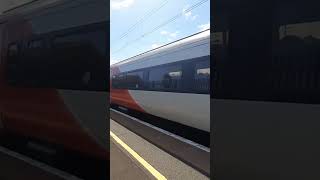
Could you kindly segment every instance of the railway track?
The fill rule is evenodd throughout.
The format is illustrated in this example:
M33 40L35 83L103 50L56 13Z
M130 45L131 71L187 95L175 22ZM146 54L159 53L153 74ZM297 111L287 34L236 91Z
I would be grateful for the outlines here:
M146 114L141 113L136 111L129 110L124 108L113 105L112 104L112 109L113 109L126 114L130 116L134 117L140 120L153 125L154 126L174 134L199 144L208 148L210 148L210 133L203 131L187 126L171 121L158 117Z

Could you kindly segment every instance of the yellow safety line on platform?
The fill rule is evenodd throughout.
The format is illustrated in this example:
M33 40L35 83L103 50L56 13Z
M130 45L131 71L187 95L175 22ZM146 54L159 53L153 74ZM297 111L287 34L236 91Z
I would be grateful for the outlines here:
M166 180L166 178L154 168L146 161L139 155L126 144L111 131L110 132L111 137L127 151L139 162L156 178L160 180Z

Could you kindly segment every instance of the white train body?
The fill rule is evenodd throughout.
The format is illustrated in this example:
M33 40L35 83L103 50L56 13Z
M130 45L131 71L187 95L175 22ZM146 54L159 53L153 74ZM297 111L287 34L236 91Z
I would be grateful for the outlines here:
M111 66L111 103L140 111L205 131L210 132L210 52L210 31L208 30L147 52L118 63ZM161 78L166 77L167 79Z

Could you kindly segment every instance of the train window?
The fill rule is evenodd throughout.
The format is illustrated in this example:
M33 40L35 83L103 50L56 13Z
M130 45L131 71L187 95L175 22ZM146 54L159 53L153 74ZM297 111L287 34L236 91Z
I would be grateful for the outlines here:
M19 62L20 64L19 57L19 48L18 43L13 43L8 46L8 53L7 51L8 56L6 70L6 78L7 82L11 85L16 85L19 81L19 76L21 68L20 69Z
M304 103L320 103L319 87L320 77L319 75L320 71L319 65L320 55L320 13L315 8L317 3L307 3L303 1L293 1L291 4L284 0L280 0L273 3L270 1L264 1L266 8L261 4L250 5L239 3L240 8L234 9L222 0L216 9L221 9L221 11L215 11L217 19L215 26L213 49L214 52L215 66L220 77L215 82L215 98L222 98L269 101L291 102ZM221 32L229 32L225 35L221 34L217 34ZM259 12L255 11L259 8Z
M50 82L48 78L48 74L50 68L48 63L49 59L46 50L42 49L41 40L35 40L29 42L26 47L20 46L21 50L17 56L13 57L9 56L8 58L7 75L7 80L10 85L18 86L31 87L47 87L48 82ZM16 47L14 47L14 51L16 51Z
M200 68L202 69L197 69L196 74L197 77L203 77L208 78L210 75L210 68Z
M127 73L126 80L126 87L129 89L142 89L143 87L143 71L136 71L138 72L133 72Z
M18 44L14 43L15 44L10 44L8 48L8 56L9 58L17 55L18 53Z
M209 62L202 62L200 63L196 63L195 70L195 78L198 79L208 79L210 76L210 67Z
M182 74L182 71L176 71L172 72L169 72L168 75L173 78L176 77L180 78Z
M117 75L113 75L111 81L112 85L111 83L112 87L112 88L117 89L118 87Z
M108 91L108 71L104 70L107 67L106 52L107 43L106 38L108 32L101 28L91 27L91 25L85 28L79 27L75 30L66 29L58 32L43 34L43 37L55 37L49 46L44 47L44 39L36 39L28 42L27 47L21 54L21 62L14 64L12 64L20 58L14 56L18 50L17 44L12 44L8 49L9 61L12 65L8 65L9 80L19 76L19 78L24 81L19 81L20 85L24 85L36 88L51 88L64 89L102 91Z
M53 55L54 63L51 65L60 71L56 73L57 80L56 86L60 88L67 89L92 90L107 90L107 71L105 71L105 67L107 67L106 54L106 32L98 29L90 31L77 31L63 35L56 36L53 41Z
M112 87L116 89L125 89L127 88L126 81L126 74L124 73L119 73L121 74L113 75L112 78Z
M209 79L210 75L210 69L209 67L207 68L197 68L196 71L196 79Z
M198 62L195 64L194 81L194 87L196 91L200 91L202 92L209 93L210 83L210 66L209 59L208 61Z
M179 65L171 65L167 66L163 66L151 68L149 72L148 87L153 90L171 90L175 91L180 89L182 84L181 82L182 74L182 67Z
M105 48L106 41L105 36L106 38L106 33L101 30L93 30L95 31L83 32L77 32L70 34L59 36L56 37L53 42L55 47L63 47L72 45L77 44L81 44L89 46L93 49L94 49L101 54L105 54L106 49Z
M41 40L33 40L28 43L28 48L40 48L44 45L42 45L43 41Z

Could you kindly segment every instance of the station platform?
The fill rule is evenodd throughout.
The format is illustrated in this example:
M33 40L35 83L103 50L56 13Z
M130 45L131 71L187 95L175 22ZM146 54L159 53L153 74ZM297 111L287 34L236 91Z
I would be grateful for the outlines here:
M0 146L0 172L1 170L0 177L1 180L18 180L22 179L45 180L66 180L64 179L80 180L80 179L72 175L51 167L22 155Z
M173 156L141 137L115 121L110 118L110 138L111 142L110 145L111 149L110 153L110 160L112 165L110 168L111 179L138 179L136 180L145 179L177 179L186 180L190 179L204 180L209 178L200 172Z
M112 179L117 179L121 180L126 179L138 179L140 180L155 179L140 167L139 166L136 162L121 150L119 149L122 147L118 147L115 143L116 142L111 141L110 143L110 147L111 151L109 152L113 155L110 158L110 164L113 164L110 168L111 172L110 177Z
M204 168L201 169L206 169L211 165L206 161L209 161L209 152L204 151L199 148L193 147L181 141L176 141L169 136L157 131L151 129L147 129L148 127L138 123L126 121L130 124L130 128L124 125L125 119L122 118L122 123L110 119L110 179L117 180L124 180L128 179L133 180L147 180L158 179L163 180L168 179L187 180L189 179L206 180L210 177L200 170L201 168L195 168L195 166ZM0 167L1 171L0 176L1 180L21 179L48 180L62 180L66 179L77 180L81 179L73 175L52 167L0 146ZM188 157L188 160L182 162L181 157ZM193 166L189 164L189 162L193 162ZM139 132L131 129L138 129ZM179 151L179 155L174 154ZM152 139L146 137L153 137L153 141Z

